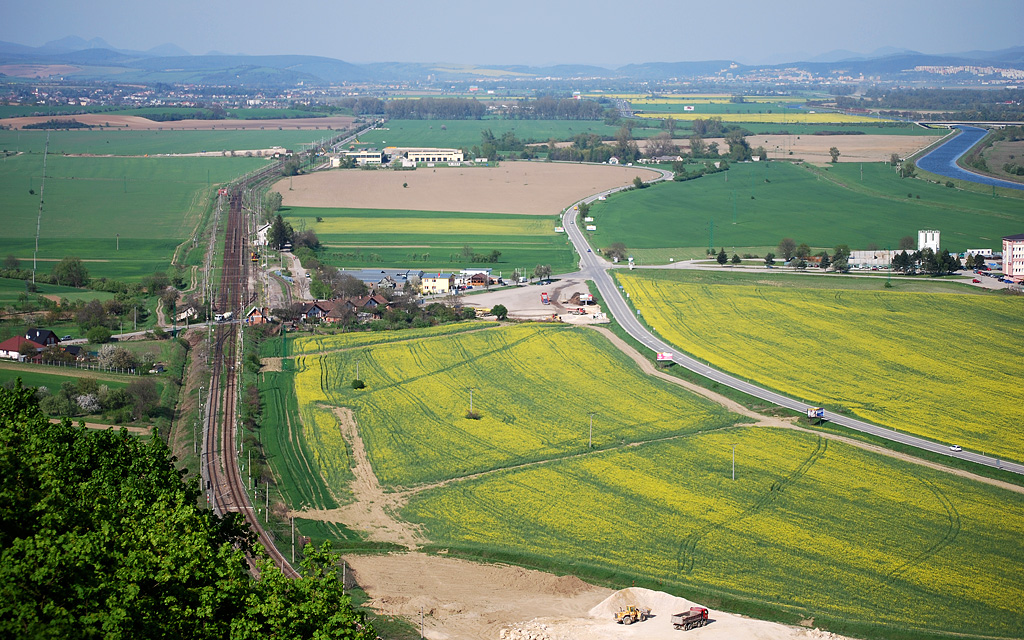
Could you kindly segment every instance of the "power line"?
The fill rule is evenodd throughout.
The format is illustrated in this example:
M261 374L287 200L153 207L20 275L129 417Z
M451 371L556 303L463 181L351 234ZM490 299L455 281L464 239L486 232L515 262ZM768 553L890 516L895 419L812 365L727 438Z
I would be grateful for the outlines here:
M44 192L46 172L46 164L48 152L48 144L51 130L47 129L47 136L44 148L43 165L42 177L40 187L40 199L37 220L37 227L35 239L35 248L33 256L33 268L32 283L35 284L36 280L37 256L38 252L39 238L41 226L41 216L43 211L44 199Z

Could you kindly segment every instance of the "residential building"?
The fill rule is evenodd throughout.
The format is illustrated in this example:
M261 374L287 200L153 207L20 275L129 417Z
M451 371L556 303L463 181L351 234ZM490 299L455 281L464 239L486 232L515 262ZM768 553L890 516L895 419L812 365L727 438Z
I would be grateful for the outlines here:
M28 345L36 351L36 353L41 352L45 347L43 345L27 339L21 336L16 336L0 343L0 358L14 360L22 360L21 352L23 345Z
M454 287L455 275L441 273L433 274L424 274L421 279L420 290L421 294L427 294L448 293Z
M253 307L247 314L245 320L246 324L253 325L258 325L270 322L271 320L271 315L268 308Z
M26 330L25 338L41 345L46 346L50 346L58 344L60 340L55 333L49 330L34 328Z
M1002 247L1003 265L1002 270L1005 277L1011 278L1014 282L1019 283L1024 282L1024 234L1018 234L1002 237Z

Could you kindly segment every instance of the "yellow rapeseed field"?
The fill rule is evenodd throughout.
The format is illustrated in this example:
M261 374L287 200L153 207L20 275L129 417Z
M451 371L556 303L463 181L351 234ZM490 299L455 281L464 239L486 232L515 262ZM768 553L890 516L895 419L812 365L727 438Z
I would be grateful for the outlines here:
M320 335L296 338L292 339L289 344L289 353L293 355L346 350L376 344L426 338L474 330L480 330L499 326L496 322L467 321L463 322L439 325L431 327L403 330L399 332L380 331L376 332L358 332Z
M376 345L340 352L297 357L295 384L305 423L307 407L325 403L353 408L375 472L384 486L411 485L585 451L589 436L589 413L594 413L593 446L604 449L625 440L634 441L731 426L735 418L720 407L666 383L646 378L635 365L595 332L580 328L532 324ZM357 360L367 389L351 390ZM474 411L481 413L480 420L466 419L472 389ZM332 457L330 449L318 455Z
M1024 401L1024 324L1020 322L1024 305L1020 299L928 293L785 288L766 286L687 284L631 273L618 276L637 308L661 336L684 351L715 366L795 398L837 409L843 408L868 421L969 449L1024 461L1024 430L1019 417Z
M619 573L618 583L637 577L668 587L682 587L696 599L720 597L765 602L801 617L880 623L891 632L893 627L1013 636L1022 628L1020 575L1024 572L1024 496L798 432L757 428L739 428L600 453L468 480L413 497L404 514L426 524L428 536L448 548L496 550L578 572ZM736 444L736 481L731 480L731 452ZM970 616L950 616L951 603Z
M714 117L726 122L774 123L811 124L848 123L873 123L886 122L883 119L857 115L850 115L839 113L814 113L798 112L776 113L721 113L707 114L694 111L684 112L675 113L645 113L637 114L638 117L660 119L671 118L684 121Z
M441 236L462 235L491 235L548 236L553 233L553 224L550 219L531 216L524 216L515 219L503 218L488 219L476 218L363 217L325 217L323 222L311 222L307 219L288 219L292 224L297 225L303 220L310 229L320 234L380 234L384 229L388 234L401 235L437 235Z

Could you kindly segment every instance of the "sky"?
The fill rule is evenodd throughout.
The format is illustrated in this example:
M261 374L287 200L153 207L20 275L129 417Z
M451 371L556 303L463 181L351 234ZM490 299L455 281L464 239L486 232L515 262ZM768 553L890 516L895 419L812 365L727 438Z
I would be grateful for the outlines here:
M353 1L183 0L156 3L145 0L41 0L26 2L6 1L0 26L0 40L34 46L65 37L101 38L117 49L145 50L170 42L191 53L292 54L325 56L351 62L433 62L544 66L554 64L589 64L611 68L633 63L731 59L749 65L805 60L836 50L870 53L885 46L928 53L952 53L977 49L992 50L1024 45L1024 0L931 0L924 2L873 0L826 2L819 0L644 0L640 2L597 0L418 0Z

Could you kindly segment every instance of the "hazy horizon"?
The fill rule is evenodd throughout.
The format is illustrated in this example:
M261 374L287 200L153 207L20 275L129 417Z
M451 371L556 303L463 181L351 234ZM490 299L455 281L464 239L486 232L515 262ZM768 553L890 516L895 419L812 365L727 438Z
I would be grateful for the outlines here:
M498 5L467 0L440 2L397 0L382 6L312 0L296 12L263 0L210 3L188 0L160 7L122 0L94 0L88 4L69 0L46 0L9 6L0 29L0 39L33 47L67 37L100 38L115 48L145 51L169 43L197 56L211 52L252 55L285 54L324 56L354 63L401 62L546 66L561 64L583 64L614 68L633 63L729 59L749 65L808 60L842 49L861 55L892 47L932 54L1004 49L1024 44L1019 25L1024 24L1024 3L1019 0L979 0L966 12L959 0L934 0L924 12L920 7L865 0L855 8L827 6L811 0L785 0L769 4L754 0L732 0L728 12L715 12L708 3L651 1L633 7L606 0L558 2L530 0Z

